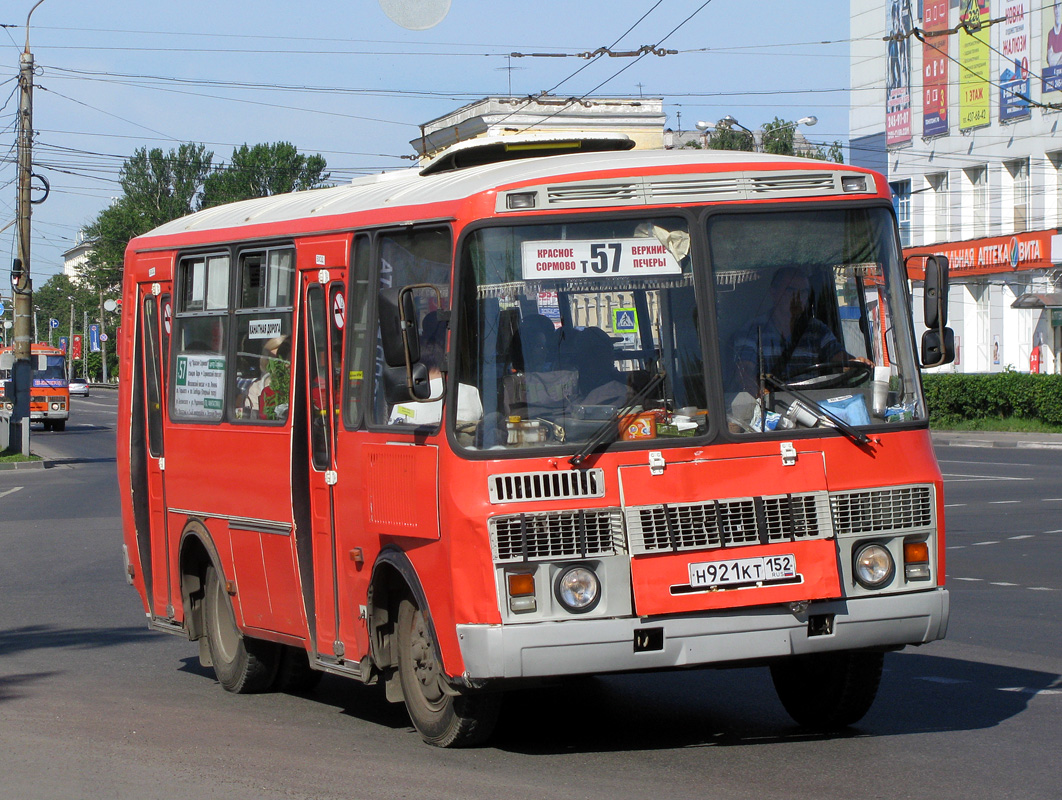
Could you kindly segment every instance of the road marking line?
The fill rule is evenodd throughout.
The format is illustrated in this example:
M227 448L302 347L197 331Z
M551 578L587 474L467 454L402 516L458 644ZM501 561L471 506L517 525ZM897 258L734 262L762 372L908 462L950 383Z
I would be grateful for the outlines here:
M940 676L917 676L917 679L929 682L952 685L963 684L968 684L972 682L971 680L944 677Z
M1031 481L1035 478L1014 477L1006 476L988 476L969 474L961 474L941 473L945 479L952 479L951 482L962 482L983 480L1002 481Z
M1042 498L1042 502L1062 502L1062 498Z
M963 507L968 504L962 503L957 503L955 504L945 504L945 508L950 508Z
M1062 691L1050 689L1038 689L1027 687L999 687L998 690L1001 691L1019 693L1030 695L1053 695L1062 694Z
M979 461L957 460L948 460L938 459L938 464L970 464L982 466L987 465L1032 467L1037 466L1031 464L1004 462L987 462Z
M1000 543L997 541L983 541L974 543L974 547L975 546L994 545Z
M25 487L19 486L7 490L0 493L0 499L14 493L23 489Z
M1000 501L989 501L990 504L1016 504L1022 502L1018 500L1004 500Z
M961 545L957 545L953 546L949 546L945 549L950 550L954 550L965 549L965 546Z
M1055 591L1055 589L1050 587L1027 587L1032 591Z
M1017 584L1007 582L991 582L990 585L1004 587L1014 587L1019 585Z
M952 580L970 582L981 582L984 580L980 578L960 577L953 578L949 578Z
M1017 535L1019 536L1008 537L1009 540L1022 540L1026 539L1035 538L1035 535Z

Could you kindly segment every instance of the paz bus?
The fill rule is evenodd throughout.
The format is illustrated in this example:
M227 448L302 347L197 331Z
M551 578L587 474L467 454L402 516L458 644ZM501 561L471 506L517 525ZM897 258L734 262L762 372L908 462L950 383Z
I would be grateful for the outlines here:
M64 431L69 415L70 403L65 352L60 348L41 343L32 343L31 348L32 380L30 395L30 422L41 422L46 430ZM14 366L14 356L12 347L1 347L0 352L0 379L6 386L11 377ZM9 393L2 403L5 413L11 413L14 408L13 394Z
M859 721L875 699L885 652L941 639L948 624L942 480L930 442L907 280L888 185L880 174L851 166L755 153L632 150L630 139L591 134L572 140L542 135L463 142L417 168L360 178L348 185L238 202L175 220L129 242L124 266L119 462L127 578L139 593L150 627L196 641L200 659L232 693L310 688L324 672L383 687L389 701L403 702L419 735L436 746L470 745L489 737L504 691L579 675L701 667L767 665L784 708L804 726L833 730ZM946 317L946 260L925 262L926 306L920 361L929 366L953 357Z

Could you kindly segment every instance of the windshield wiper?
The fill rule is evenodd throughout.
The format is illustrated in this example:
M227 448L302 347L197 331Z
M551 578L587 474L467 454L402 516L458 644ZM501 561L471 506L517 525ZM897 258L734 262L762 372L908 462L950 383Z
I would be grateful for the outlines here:
M770 373L763 376L764 381L778 390L791 394L799 400L810 412L818 417L821 421L825 421L834 426L848 438L857 444L869 447L872 443L878 443L878 440L872 439L820 405L814 400L800 391L779 380Z
M622 418L631 414L634 408L642 403L652 390L661 384L666 376L666 372L662 368L645 386L631 397L626 404L614 411L595 431L579 451L568 459L569 463L574 467L579 467L595 450L612 442L620 435L617 423Z

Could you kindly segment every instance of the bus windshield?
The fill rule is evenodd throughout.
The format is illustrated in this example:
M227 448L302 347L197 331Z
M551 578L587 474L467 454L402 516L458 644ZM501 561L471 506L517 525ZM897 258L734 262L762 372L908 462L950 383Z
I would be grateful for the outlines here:
M924 419L909 327L891 323L909 312L891 216L884 208L721 213L707 217L707 256L692 253L689 226L683 217L666 217L482 228L466 237L462 259L461 338L457 345L458 401L456 414L458 442L472 448L505 449L564 445L577 451L613 423L617 438L679 440L708 432L710 374L704 364L716 362L727 431L733 434L787 435L807 428L868 426ZM696 305L695 280L712 275L717 336L704 356L700 334L707 314Z
M41 355L36 357L36 367L34 371L34 380L58 381L62 381L66 379L65 360L62 355Z
M883 208L757 213L725 213L708 218L709 255L714 281L719 355L729 431L737 433L789 433L792 429L843 424L856 427L924 418L909 326L892 322L908 318L906 291L891 215Z
M664 411L669 408L688 411L682 436L706 429L707 402L688 224L684 218L661 217L477 229L465 239L462 264L462 341L458 346L458 440L476 448L583 445L626 406L631 406L618 422L628 421L632 438L651 429L665 435ZM460 399L471 387L478 392L483 408L481 421L463 419Z

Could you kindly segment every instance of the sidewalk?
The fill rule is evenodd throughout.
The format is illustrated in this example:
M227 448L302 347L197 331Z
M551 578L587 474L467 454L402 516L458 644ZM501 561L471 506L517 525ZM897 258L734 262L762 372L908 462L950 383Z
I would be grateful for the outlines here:
M932 434L933 444L972 447L1024 448L1039 449L1062 449L1062 434L999 432L960 431L937 430L933 429Z

